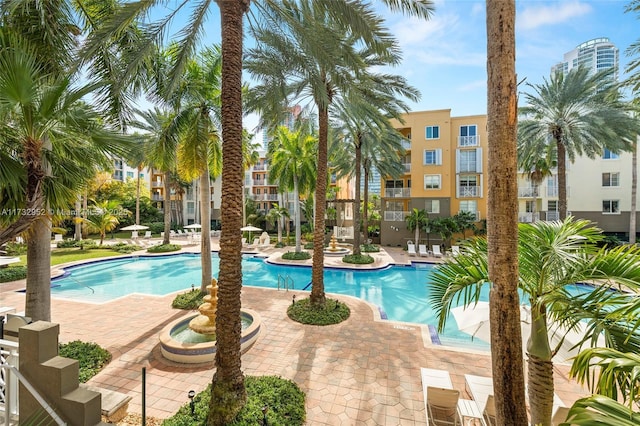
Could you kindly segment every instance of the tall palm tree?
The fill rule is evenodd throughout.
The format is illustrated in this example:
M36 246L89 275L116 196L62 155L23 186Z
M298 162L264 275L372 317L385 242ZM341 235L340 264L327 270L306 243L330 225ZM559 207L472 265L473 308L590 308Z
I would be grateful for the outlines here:
M208 424L227 424L244 404L246 397L240 359L240 336L241 332L240 309L241 277L241 222L242 205L236 200L242 200L242 183L243 175L241 167L242 125L242 67L243 45L243 18L251 4L251 0L228 1L216 0L220 10L222 42L222 117L223 155L225 162L222 174L222 226L220 258L218 317L219 330L217 334L216 369L213 382ZM172 72L170 88L177 87L186 63L193 53L202 34L211 1L188 2L178 3L178 9L188 6L192 8L192 15L179 43L181 54ZM92 36L83 52L85 57L90 57L99 50L105 38L118 31L124 23L132 22L139 16L144 16L158 1L130 3L106 25ZM317 2L316 7L328 9L334 18L341 22L343 28L366 29L365 23L356 2ZM434 10L432 0L382 0L392 10L428 18ZM166 25L170 24L171 19L166 19L159 25L153 25L150 32L160 39ZM279 1L271 0L256 1L257 6L279 5ZM376 34L364 33L365 40L370 43L376 43ZM128 70L135 70L136 66L130 66ZM176 16L177 11L168 17Z
M561 324L570 330L578 327L583 320L588 322L586 340L596 341L599 334L603 332L607 346L637 351L640 337L626 317L610 314L614 309L624 307L633 302L633 296L609 290L620 284L634 290L640 288L640 249L632 246L622 246L611 250L599 249L597 245L602 238L601 231L588 221L568 219L562 222L539 222L519 225L516 254L519 267L518 287L528 300L531 307L531 333L526 347L528 371L528 396L532 424L550 425L553 399L553 358L556 348L550 347L548 331L553 323ZM436 268L431 278L432 300L440 319L439 327L443 327L450 308L460 300L465 304L472 304L479 300L481 287L491 282L491 292L496 285L489 268L488 252L491 242L479 237L464 243L464 252ZM590 282L597 286L593 292L582 295L574 295L567 287L579 282ZM520 327L519 309L516 325ZM501 372L494 370L494 377Z
M302 129L293 132L284 126L278 126L274 138L269 142L268 153L268 159L270 166L269 175L276 180L281 191L293 190L294 204L294 220L295 226L296 252L301 252L301 226L300 203L300 193L305 192L316 184L313 180L316 168L315 159L316 139Z
M584 155L591 158L602 155L605 148L615 152L631 150L631 146L640 130L640 125L629 113L629 106L620 101L619 93L609 77L611 69L591 75L588 69L579 66L565 74L559 71L552 75L541 84L527 84L534 93L523 93L527 105L519 109L520 119L518 127L518 138L521 142L522 150L525 157L530 153L544 152L546 145L554 150L558 168L558 207L561 220L567 217L567 183L566 178L567 160L573 162L577 156Z
M488 168L488 185L491 190L488 197L487 232L489 243L488 263L490 279L496 284L491 288L490 306L491 344L493 379L497 421L502 425L523 426L527 424L527 415L523 404L524 388L521 353L521 331L519 325L518 295L516 286L518 265L516 256L517 206L516 116L515 111L517 107L515 63L515 0L486 0L487 38L487 98Z
M276 203L274 203L272 208L269 211L266 216L267 221L276 226L277 230L277 234L278 242L282 241L283 220L289 220L289 211L287 208L281 207Z
M95 202L91 208L91 213L85 221L91 231L100 233L100 245L102 245L107 232L113 230L119 223L118 216L114 212L122 208L118 200L109 200L111 201Z

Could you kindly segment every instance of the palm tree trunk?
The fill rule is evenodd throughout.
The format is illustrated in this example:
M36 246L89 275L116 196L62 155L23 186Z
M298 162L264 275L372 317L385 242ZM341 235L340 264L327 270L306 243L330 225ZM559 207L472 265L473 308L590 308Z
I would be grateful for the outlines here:
M359 133L355 149L355 201L353 207L354 210L353 215L354 240L353 238L353 255L361 255L360 243L361 245L360 232L361 226L360 205L361 191L360 193L361 172L362 154L361 149L362 145L361 136Z
M317 179L315 193L315 207L313 253L312 266L312 288L310 296L310 302L312 306L321 307L325 306L326 298L323 279L324 263L325 214L326 210L327 170L327 152L328 130L328 108L320 105L318 114L319 120L319 129L317 163Z
M136 215L135 224L139 226L140 216L140 187L141 181L140 176L141 168L140 165L137 169L136 191Z
M562 220L566 219L567 215L567 190L566 167L566 150L564 145L561 141L561 135L554 134L554 139L556 140L558 157L557 160L558 167L557 168L558 174L557 178L558 184L558 201L559 219Z
M222 130L223 142L222 199L221 212L222 230L220 240L220 267L218 284L217 337L215 362L216 368L212 383L208 420L208 425L226 425L233 419L246 402L246 393L241 365L241 295L242 279L241 258L242 196L243 188L242 127L242 69L243 15L249 9L250 0L239 0L233 1L217 0L221 12L222 54Z
M499 425L523 426L529 424L524 403L525 398L521 337L519 299L517 290L518 280L517 252L518 248L517 162L516 146L517 134L517 84L515 70L515 0L486 0L487 28L488 118L488 185L490 189L488 201L488 256L489 276L493 284L490 291L490 313L492 368L497 421Z
M552 354L549 342L546 310L545 306L537 303L532 303L531 308L531 332L529 340L527 344L528 366L528 394L531 417L531 424L546 426L550 426L551 422L553 399L554 386L553 381L553 373Z
M301 252L301 226L300 203L300 199L298 189L298 181L297 177L294 177L294 194L295 210L294 214L295 222L295 233L296 247L295 249L296 253Z
M202 268L201 291L205 292L207 291L206 287L211 284L212 273L211 256L210 220L211 214L211 203L209 173L208 166L202 172L200 178L201 212L201 264Z
M50 219L45 216L41 216L34 221L30 229L31 233L27 241L27 270L25 315L29 317L34 321L51 321L51 306L50 302L51 298L50 288L51 284L50 251L50 244L51 228Z
M640 136L638 136L636 144L633 146L632 155L632 173L631 196L630 221L629 224L629 244L636 244L636 222L637 206L636 208L637 200L637 143L640 142Z
M79 194L75 202L75 209L76 209L74 222L75 224L75 232L74 239L77 241L81 241L82 227L81 208L82 196L80 195Z
M368 239L368 201L369 193L368 186L369 174L366 167L364 169L364 183L363 206L363 213L362 218L365 243Z
M164 174L164 208L163 212L164 218L164 235L162 244L170 244L171 218L171 205L170 184L171 174L168 170Z

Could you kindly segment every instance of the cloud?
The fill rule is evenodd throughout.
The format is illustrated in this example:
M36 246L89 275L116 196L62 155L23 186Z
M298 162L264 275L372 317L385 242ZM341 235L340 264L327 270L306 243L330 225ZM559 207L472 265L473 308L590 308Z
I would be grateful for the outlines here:
M524 30L535 29L541 26L559 24L568 21L576 17L591 13L593 9L590 5L579 1L573 1L569 2L561 2L551 5L527 7L517 14L516 27Z
M472 81L466 84L457 87L456 90L458 92L464 92L475 91L478 89L483 89L487 87L487 82L486 78L484 79Z

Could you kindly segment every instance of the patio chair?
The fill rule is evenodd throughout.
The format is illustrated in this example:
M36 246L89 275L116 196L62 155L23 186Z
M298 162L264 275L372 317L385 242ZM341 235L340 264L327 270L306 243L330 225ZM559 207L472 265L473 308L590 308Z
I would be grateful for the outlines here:
M61 234L54 234L54 242L64 241L63 240L63 235Z
M489 426L497 426L497 425L494 396L492 395L488 395L485 406L483 410L483 417L486 425Z
M411 256L416 256L416 253L415 244L412 244L414 243L410 241L407 243L407 247L408 255Z
M456 255L460 254L460 247L456 245L452 245L451 248L451 252L452 256L456 256Z
M430 410L429 406L429 402L438 402L439 396L442 393L438 391L438 389L453 390L453 386L449 372L446 370L433 369L427 368L421 368L421 378L424 397L424 401L427 424L428 426L435 425L439 426L442 425L448 425L460 424L458 423L444 423L440 422L439 417L433 418L433 415L437 415L440 414L435 405ZM454 413L455 409L459 395L459 393L454 403L453 401ZM433 392L430 391L434 388Z
M452 426L461 425L462 423L458 413L457 407L460 394L458 390L437 387L427 386L427 424L435 426Z
M440 248L440 245L433 245L432 248L433 256L436 257L442 257L443 255Z
M425 244L420 244L419 247L419 256L424 257L428 256L428 252Z
M151 231L146 231L144 237L145 239L149 239L153 236L152 235Z
M262 236L262 241L260 245L260 247L270 247L271 245L270 241L270 237L271 236L267 235L263 237Z

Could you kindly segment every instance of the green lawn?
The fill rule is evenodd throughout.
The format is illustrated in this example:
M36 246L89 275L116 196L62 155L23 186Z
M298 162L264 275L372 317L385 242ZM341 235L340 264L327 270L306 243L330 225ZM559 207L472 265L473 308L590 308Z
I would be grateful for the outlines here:
M108 249L93 249L89 250L85 249L81 250L77 248L71 248L67 249L54 249L51 253L51 264L52 266L64 263L82 260L93 259L103 257L108 257L121 255L121 253ZM26 265L26 254L19 256L21 261L18 263L12 264L12 266Z

